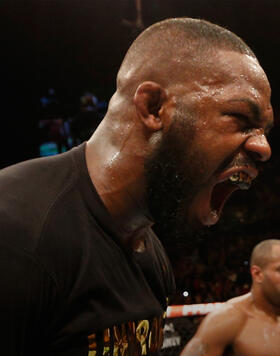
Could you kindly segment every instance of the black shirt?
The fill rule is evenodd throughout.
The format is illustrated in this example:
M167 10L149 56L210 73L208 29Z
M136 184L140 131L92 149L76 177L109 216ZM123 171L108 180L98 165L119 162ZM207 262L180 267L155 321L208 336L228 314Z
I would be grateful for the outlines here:
M142 253L130 252L122 243L120 234L94 188L88 173L85 160L85 143L67 152L56 156L26 161L0 171L1 198L0 203L0 310L3 333L1 330L1 355L55 355L59 356L132 355L151 354L161 347L164 313L166 306L166 298L174 292L174 280L169 261L160 242L151 229L147 234L146 239L147 249Z

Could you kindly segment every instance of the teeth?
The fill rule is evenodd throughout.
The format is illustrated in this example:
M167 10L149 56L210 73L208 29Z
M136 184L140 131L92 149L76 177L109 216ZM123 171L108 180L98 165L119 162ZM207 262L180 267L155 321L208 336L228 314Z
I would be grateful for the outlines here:
M229 180L233 183L239 185L239 184L243 184L247 186L251 185L252 179L249 175L244 172L240 171L242 172L235 173L231 176L230 176Z

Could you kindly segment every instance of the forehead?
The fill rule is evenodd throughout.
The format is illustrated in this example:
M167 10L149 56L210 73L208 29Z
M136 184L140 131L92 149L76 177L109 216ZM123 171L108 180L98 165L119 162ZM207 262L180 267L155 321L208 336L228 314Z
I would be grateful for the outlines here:
M275 261L280 261L280 245L274 245L272 246L271 257L274 262Z
M207 56L187 63L181 73L181 77L177 83L172 88L175 98L185 103L193 105L194 109L196 105L198 111L202 111L224 107L230 105L236 107L236 104L241 101L244 103L253 103L255 108L258 108L259 116L264 120L273 121L273 112L270 99L271 95L270 86L266 75L257 60L249 55L227 50L211 50Z
M270 255L268 261L267 266L271 266L278 265L276 266L280 265L280 245L277 244L272 246Z
M191 74L192 90L212 94L223 94L225 87L229 87L231 92L235 89L237 93L240 89L248 91L248 95L253 96L257 101L261 96L269 100L271 92L269 83L265 73L256 59L248 55L226 50L217 50L212 52L203 60L194 69Z
M258 61L253 57L249 55L233 51L217 50L213 56L209 56L208 64L210 69L215 68L215 72L226 78L233 80L245 80L254 82L256 84L263 85L270 90L269 84L266 76Z

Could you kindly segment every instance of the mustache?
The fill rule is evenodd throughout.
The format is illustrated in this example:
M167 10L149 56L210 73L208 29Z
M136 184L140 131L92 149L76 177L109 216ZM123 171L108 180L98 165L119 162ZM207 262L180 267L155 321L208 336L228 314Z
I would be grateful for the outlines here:
M257 162L247 155L241 154L243 153L239 153L233 157L226 159L222 165L222 170L231 169L229 168L236 167L244 166L247 167L251 167L255 169L259 170L260 164L259 160L258 162Z

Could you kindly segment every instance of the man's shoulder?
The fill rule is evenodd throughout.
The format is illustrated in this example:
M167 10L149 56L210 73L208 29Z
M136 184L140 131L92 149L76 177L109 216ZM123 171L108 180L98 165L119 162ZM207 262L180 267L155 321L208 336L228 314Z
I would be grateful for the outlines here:
M209 317L213 318L224 317L231 320L231 322L234 322L243 321L243 319L247 317L249 309L251 308L251 295L252 294L248 293L247 294L230 299L224 303L223 303L221 307L215 311L209 314Z
M71 158L71 153L67 152L64 154L42 158L38 158L19 163L4 169L0 171L1 199L0 205L1 243L5 243L32 251L35 247L45 220L50 210L56 201L69 186L73 185L75 178L74 165Z
M220 308L208 314L201 325L201 329L204 331L216 333L221 333L230 340L233 340L240 331L245 324L248 317L251 306L250 297L250 293L239 297L233 298L224 303Z
M250 292L249 293L230 299L225 303L224 304L225 308L225 312L227 311L236 315L236 318L247 318L250 313L251 313L252 307L252 296Z
M220 308L209 313L204 319L200 325L195 335L182 352L182 356L186 356L193 355L193 351L198 349L205 350L205 354L210 355L222 355L226 349L234 344L245 324L247 319L246 306L248 307L250 297L249 294L242 297L234 298L222 304Z
M42 177L50 178L49 183L55 178L54 171L57 176L60 172L70 164L72 152L69 151L64 153L56 155L43 157L39 157L20 162L7 167L0 170L0 177L1 187L4 184L8 186L17 185L22 189L22 185L30 182L34 182L37 180L42 179Z

